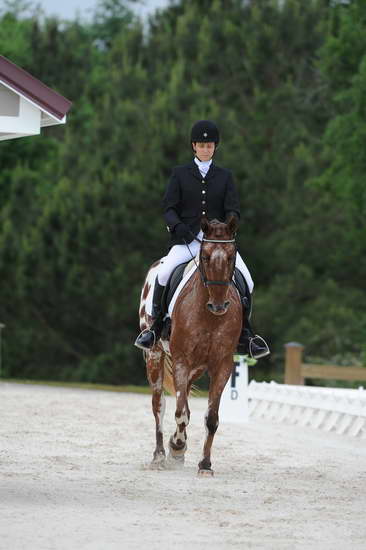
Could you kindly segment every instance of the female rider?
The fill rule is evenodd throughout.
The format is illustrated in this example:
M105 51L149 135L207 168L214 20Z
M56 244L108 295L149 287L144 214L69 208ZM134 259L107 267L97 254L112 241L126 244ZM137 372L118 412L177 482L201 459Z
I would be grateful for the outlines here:
M163 199L164 215L171 237L170 250L164 261L160 264L154 287L152 313L153 323L149 330L142 331L135 342L135 346L149 350L160 337L163 325L164 314L162 310L161 300L164 289L174 268L196 256L199 250L199 242L196 238L201 239L203 235L200 228L202 216L224 222L233 215L240 219L240 209L238 195L230 171L216 165L212 159L219 143L219 132L217 127L212 121L202 120L194 124L191 131L191 145L195 155L193 160L188 164L174 168ZM238 353L247 353L257 359L271 353L264 339L253 333L249 320L251 309L251 295L254 285L249 270L237 251L235 266L244 278L243 284L238 286L243 307L243 327L238 346Z

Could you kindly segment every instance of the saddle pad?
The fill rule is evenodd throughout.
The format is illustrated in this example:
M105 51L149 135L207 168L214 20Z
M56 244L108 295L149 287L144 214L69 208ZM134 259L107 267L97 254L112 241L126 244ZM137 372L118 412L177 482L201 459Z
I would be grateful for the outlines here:
M178 265L173 271L169 279L163 295L162 299L164 310L168 311L168 306L176 290L184 275L185 270L188 262Z
M171 317L175 304L177 298L182 289L193 274L196 270L196 265L193 260L192 260L187 266L184 271L183 277L176 290L169 304L168 309L168 313L170 317Z
M192 269L195 264L195 262L198 266L199 262L198 256L194 259L192 258L187 264L184 271L183 276L183 277Z
M176 288L172 297L171 296L168 288L168 299L170 299L170 303L168 305L168 316L171 317L178 295L196 270L197 269L195 261L193 259L185 266L182 279ZM147 314L151 315L152 311L152 301L155 282L160 263L164 262L165 257L162 257L158 265L157 265L149 271L147 281L146 281L150 286L148 294L146 298L145 306ZM242 295L245 295L247 292L245 288L248 284L243 276L237 268L235 268L235 276L232 277L236 287L239 287ZM197 258L196 262L198 262Z
M173 271L168 281L166 289L164 293L163 300L165 310L168 311L168 308L171 301L179 284L184 276L190 271L195 264L195 260L198 266L199 260L196 258L184 263L177 266Z
M185 268L182 280L181 281L176 289L170 302L168 306L168 314L171 318L174 307L176 301L181 291L187 282L195 272L197 268L196 263L198 264L198 258L196 262L192 259ZM240 293L239 288L242 292L245 296L245 285L247 284L243 276L239 270L236 267L233 276L233 281L234 285L240 297Z
M155 267L151 268L148 274L147 278L145 282L145 286L149 284L149 290L144 304L147 315L152 315L152 304L155 281L159 268L160 264L164 262L165 257L163 257ZM196 267L192 259L185 267L183 273L183 278L177 286L175 291L171 297L168 288L168 299L172 298L171 299L168 310L169 317L174 306L177 297L181 289L185 283L195 271Z

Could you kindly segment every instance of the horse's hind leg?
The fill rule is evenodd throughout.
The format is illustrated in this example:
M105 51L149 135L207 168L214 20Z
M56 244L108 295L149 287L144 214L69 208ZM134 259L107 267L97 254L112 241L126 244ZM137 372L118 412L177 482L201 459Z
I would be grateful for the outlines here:
M209 390L208 409L205 416L206 437L203 450L203 457L198 466L199 467L198 474L201 475L213 475L213 471L211 468L211 451L213 440L219 424L219 419L218 412L222 393L229 378L232 371L233 363L231 355L227 361L218 368L212 371Z
M151 463L151 468L159 468L164 466L165 460L165 451L163 443L163 420L165 409L165 399L163 387L164 371L164 352L159 350L148 352L147 363L146 362L148 380L152 389L152 408L155 419L156 427L156 447L153 454L153 459Z
M174 380L176 391L176 410L175 414L176 426L176 431L171 437L169 443L169 455L168 460L170 465L183 465L185 452L187 447L186 443L187 437L186 427L189 425L190 413L187 396L188 386L188 374L185 368L181 365L177 365L174 370Z

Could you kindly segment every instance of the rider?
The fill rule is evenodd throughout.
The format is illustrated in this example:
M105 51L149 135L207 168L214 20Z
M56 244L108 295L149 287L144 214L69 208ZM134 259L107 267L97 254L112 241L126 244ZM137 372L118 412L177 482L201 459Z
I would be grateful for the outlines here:
M217 127L212 121L202 120L194 124L191 131L191 145L195 155L193 160L188 164L174 168L163 199L165 221L171 236L170 250L164 261L160 264L154 287L152 310L153 323L149 330L142 331L135 342L135 346L149 350L160 337L163 326L164 313L161 304L163 291L173 270L176 266L189 260L199 252L199 242L196 238L201 239L203 234L200 228L202 216L224 222L232 215L240 218L239 200L231 172L216 165L212 160L219 143L219 132ZM251 310L251 295L254 285L249 270L237 251L236 266L244 278L243 284L238 286L243 307L243 329L239 339L238 352L249 353L254 359L270 354L267 343L259 336L254 334L249 322Z

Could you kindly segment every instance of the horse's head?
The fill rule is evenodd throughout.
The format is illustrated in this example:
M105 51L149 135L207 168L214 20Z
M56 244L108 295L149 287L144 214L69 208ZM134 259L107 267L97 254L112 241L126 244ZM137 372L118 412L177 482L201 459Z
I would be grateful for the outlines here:
M227 311L230 303L227 297L235 266L236 252L235 238L234 238L237 227L237 217L231 216L227 223L223 223L216 220L208 221L206 217L202 219L201 225L204 235L200 251L200 268L203 278L204 283L208 291L209 299L206 305L208 310L215 315L224 315Z

